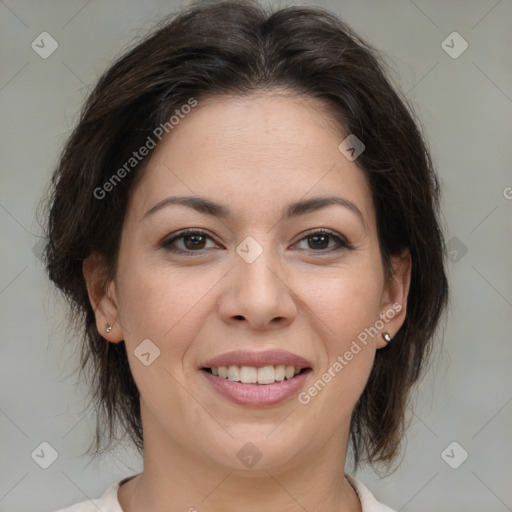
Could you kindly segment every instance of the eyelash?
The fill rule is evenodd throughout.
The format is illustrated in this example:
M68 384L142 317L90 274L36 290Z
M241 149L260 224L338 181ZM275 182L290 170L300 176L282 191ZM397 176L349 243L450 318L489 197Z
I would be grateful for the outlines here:
M196 251L172 248L171 245L178 240L179 240L188 236L199 235L213 240L211 236L201 229L186 229L174 235L169 239L162 242L161 247L172 253L183 254L189 255L193 257L202 255L205 249L201 249ZM310 249L311 251L325 254L343 249L352 250L355 248L346 240L335 232L327 229L319 229L308 233L301 239L297 243L301 242L316 235L328 236L338 242L338 247L334 249L322 249L318 250Z

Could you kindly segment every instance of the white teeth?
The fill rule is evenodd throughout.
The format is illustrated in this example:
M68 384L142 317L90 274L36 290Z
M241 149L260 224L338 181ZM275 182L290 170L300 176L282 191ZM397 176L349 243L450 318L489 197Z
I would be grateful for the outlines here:
M279 365L275 367L275 379L276 381L280 381L284 380L286 367L285 365Z
M245 383L257 383L258 375L258 369L255 367L242 366L241 368L240 366L240 378L237 380Z
M259 368L258 367L257 374L257 380L259 384L271 384L276 381L275 380L275 371L273 366L267 366Z
M229 367L228 368L228 379L232 381L239 381L240 379L240 372L238 367L236 366L231 366Z
M295 374L295 368L292 366L286 366L285 373L286 380L287 379L292 379Z
M266 366L261 368L246 366L237 366L234 365L227 367L222 366L217 368L211 368L212 374L221 378L229 379L231 381L240 382L250 384L272 384L278 381L282 381L285 379L290 379L300 373L300 369L289 365Z

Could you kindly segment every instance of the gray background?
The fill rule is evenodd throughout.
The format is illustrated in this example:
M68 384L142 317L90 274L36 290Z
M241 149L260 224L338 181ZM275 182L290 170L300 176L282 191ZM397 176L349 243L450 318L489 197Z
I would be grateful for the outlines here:
M385 54L399 83L422 119L444 189L444 227L450 246L449 276L452 289L452 304L448 317L444 345L425 381L419 386L403 464L392 476L381 480L371 471L357 473L380 500L399 511L512 511L512 431L511 324L512 310L511 230L512 196L511 148L512 138L512 0L450 1L433 0L357 1L315 1L339 14L358 32ZM65 330L63 302L50 290L39 258L38 236L41 231L35 219L36 209L64 142L77 118L78 109L98 76L126 46L181 3L158 0L0 1L0 105L1 109L0 184L0 294L1 378L0 426L2 449L0 473L0 511L47 511L101 495L108 485L141 470L141 463L129 447L121 448L97 464L84 455L91 439L94 418L85 411L85 386L75 384L76 342ZM30 46L42 31L49 32L59 45L54 54L43 60ZM43 440L55 448L59 458L47 469L42 469L30 456ZM441 47L444 40L456 30L470 46L455 60ZM440 455L454 440L459 444L448 449L444 458L456 466L465 450L470 456L455 470ZM445 43L460 51L460 40Z

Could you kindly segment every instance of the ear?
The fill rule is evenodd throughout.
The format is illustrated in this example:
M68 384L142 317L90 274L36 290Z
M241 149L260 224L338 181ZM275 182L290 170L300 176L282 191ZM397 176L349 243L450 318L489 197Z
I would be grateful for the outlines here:
M380 319L384 322L384 326L377 339L376 348L384 348L387 344L382 335L387 332L392 339L401 327L406 318L407 300L410 284L412 264L409 248L398 255L391 256L391 274L384 287L381 303Z
M107 273L106 266L102 257L95 253L84 260L82 267L90 302L95 314L97 329L101 336L111 342L117 343L123 340L123 332L119 321L118 306L117 302L115 284L113 280L108 281L106 277ZM107 326L113 327L108 333L106 330Z

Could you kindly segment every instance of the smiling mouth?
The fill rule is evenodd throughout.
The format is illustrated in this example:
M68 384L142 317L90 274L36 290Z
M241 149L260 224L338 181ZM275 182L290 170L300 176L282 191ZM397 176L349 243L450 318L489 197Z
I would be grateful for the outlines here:
M202 370L207 372L216 377L244 384L261 385L269 385L292 379L303 373L311 371L311 368L299 368L289 365L281 365L257 367L251 366L239 366L233 365L228 367L224 366L209 368L202 368Z

